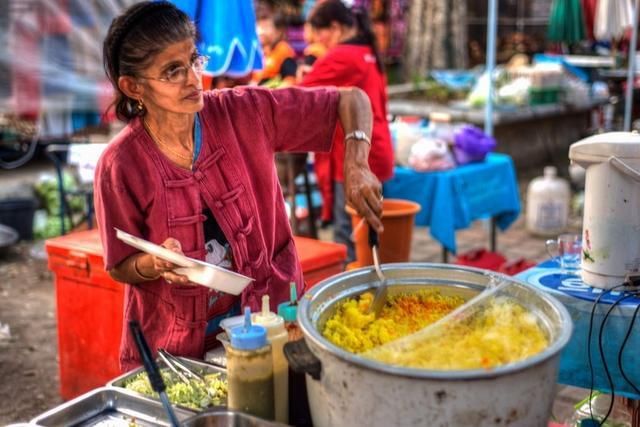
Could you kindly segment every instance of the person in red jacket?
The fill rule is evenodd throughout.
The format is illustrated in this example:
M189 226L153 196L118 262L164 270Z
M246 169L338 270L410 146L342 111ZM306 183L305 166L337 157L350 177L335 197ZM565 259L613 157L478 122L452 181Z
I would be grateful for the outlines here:
M351 10L339 0L327 0L316 5L309 15L307 21L313 29L315 41L324 44L328 50L325 56L315 62L311 71L302 78L301 85L309 87L316 86L358 87L368 95L372 106L373 116L373 131L370 141L371 149L368 161L370 168L380 181L384 182L392 177L393 173L394 158L387 118L387 104L386 80L381 59L376 46L376 41L367 12L363 10ZM353 243L351 239L352 228L350 218L345 210L344 171L343 155L346 141L361 138L359 134L345 133L339 125L334 135L332 151L328 153L317 153L315 157L315 169L323 199L322 219L326 221L333 218L334 226L334 240L347 245L349 262L355 259Z

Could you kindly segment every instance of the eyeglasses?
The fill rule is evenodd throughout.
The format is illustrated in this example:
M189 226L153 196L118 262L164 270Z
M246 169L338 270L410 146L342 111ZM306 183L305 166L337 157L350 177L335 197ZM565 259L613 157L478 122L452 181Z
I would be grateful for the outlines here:
M140 76L143 78L151 80L155 80L175 84L181 84L187 81L190 67L194 72L199 75L203 72L208 62L209 56L197 54L192 57L190 66L176 66L166 71L164 77L154 78L155 77Z

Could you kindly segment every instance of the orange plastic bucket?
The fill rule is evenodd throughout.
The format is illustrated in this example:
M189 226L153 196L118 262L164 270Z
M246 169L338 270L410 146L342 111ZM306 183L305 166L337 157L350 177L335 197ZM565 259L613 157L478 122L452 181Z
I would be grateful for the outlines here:
M397 199L383 199L383 206L382 221L385 231L379 235L380 248L379 248L380 263L409 262L415 216L421 209L420 205L412 201ZM366 221L360 226L362 218L348 205L345 210L351 215L354 232L354 242L356 257L354 264L360 267L373 264L372 252L368 244L368 233L369 227Z

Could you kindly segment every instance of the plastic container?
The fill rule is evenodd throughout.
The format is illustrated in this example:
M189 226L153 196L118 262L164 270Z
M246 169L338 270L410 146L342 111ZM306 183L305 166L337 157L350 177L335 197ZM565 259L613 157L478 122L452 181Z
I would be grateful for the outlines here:
M544 176L533 179L529 184L527 192L526 225L528 231L535 235L551 237L560 234L565 231L568 223L568 219L570 199L570 189L567 181L558 177L556 168L552 166L548 166L544 168Z
M451 115L447 113L432 112L434 113L429 114L429 124L427 128L427 132L430 137L445 141L448 145L454 142L454 130L451 124Z
M601 422L604 418L609 410L612 398L610 394L604 394L594 390L593 397L590 401L588 397L576 405L576 411L565 424L568 427L576 427L601 426ZM632 422L630 412L621 403L620 398L616 397L610 415L602 426L605 427L632 427Z
M245 310L245 325L231 329L230 343L227 348L228 409L236 410L268 420L273 420L275 415L273 369L273 363L271 346L267 340L267 332L265 328L251 323L251 314L248 306Z
M288 341L295 341L303 337L302 333L297 324L297 294L295 282L290 282L290 301L279 304L278 309L278 315L282 317L284 321L284 326L288 334Z
M289 408L288 363L284 355L283 349L288 340L288 335L283 318L275 313L271 312L269 307L269 296L265 294L262 298L262 311L253 315L253 323L264 327L267 331L267 338L272 347L273 370L275 414L275 420L284 423L288 423Z
M529 90L529 104L532 106L552 104L557 104L560 100L560 96L562 92L562 89L558 87L544 88L539 88L531 87Z
M379 253L381 263L405 262L409 261L413 228L416 213L420 211L420 205L412 201L397 199L383 199L383 206L382 221L384 228L384 232L380 234L380 242ZM351 215L353 228L355 232L354 240L357 265L351 267L362 267L373 264L372 253L368 241L368 224L359 225L362 218L348 205L345 210Z
M33 221L37 203L36 199L30 198L0 200L0 224L8 226L16 230L21 240L31 240L33 237Z
M399 165L407 167L410 166L408 160L410 155L412 146L425 135L425 129L421 128L420 123L408 123L404 121L395 121L392 125L393 134L395 138L394 154L395 162Z
M301 372L295 372L290 368L288 373L289 387L289 420L290 424L300 427L313 426L308 399L305 374ZM298 305L296 287L295 281L290 283L290 301L282 303L278 306L278 313L284 320L285 327L288 333L288 341L291 342L297 341L303 338L303 334L297 323L297 313Z

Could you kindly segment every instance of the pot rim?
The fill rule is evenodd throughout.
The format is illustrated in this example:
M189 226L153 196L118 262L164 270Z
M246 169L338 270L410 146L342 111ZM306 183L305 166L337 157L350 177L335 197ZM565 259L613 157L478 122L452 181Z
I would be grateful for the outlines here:
M414 378L440 380L463 380L486 379L511 374L540 364L557 355L566 345L571 337L573 329L573 323L569 313L563 304L554 297L529 286L522 281L500 273L471 267L432 263L391 263L382 265L383 269L404 269L427 268L475 273L485 277L490 277L500 280L507 280L525 286L557 311L563 325L558 336L547 348L533 356L517 362L500 366L490 370L479 369L469 370L435 370L401 367L387 364L363 357L345 350L330 342L315 328L309 315L310 305L315 295L343 280L366 271L373 271L373 267L365 267L338 274L322 281L315 286L300 299L298 313L298 322L305 338L321 349L338 358L366 369L392 375ZM314 355L324 362L319 354ZM312 353L314 346L310 346Z

